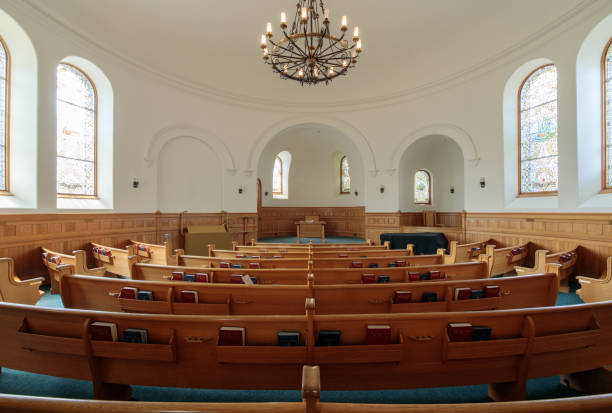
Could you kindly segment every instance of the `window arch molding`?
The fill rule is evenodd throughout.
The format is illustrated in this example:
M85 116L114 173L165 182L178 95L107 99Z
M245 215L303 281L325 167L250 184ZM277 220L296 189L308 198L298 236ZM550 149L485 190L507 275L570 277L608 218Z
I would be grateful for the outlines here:
M339 164L340 186L340 195L346 195L351 193L350 165L347 156L343 155L340 160Z
M545 196L558 195L558 118L557 67L552 63L547 63L534 69L525 77L518 90L518 196Z
M604 47L601 59L601 97L602 119L601 125L602 145L601 155L602 163L602 192L607 193L612 193L612 36Z
M0 194L10 194L10 107L11 103L10 99L11 77L11 61L10 52L2 36L0 36L0 81L1 85L0 90L2 101L0 108L0 114L3 126L0 130Z
M274 199L288 199L289 193L289 173L292 160L292 156L290 152L286 151L280 151L274 158L271 178L272 176L272 195ZM275 182L275 179L281 179Z
M414 177L414 204L419 205L432 205L432 177L430 172L424 169L420 169L415 172Z

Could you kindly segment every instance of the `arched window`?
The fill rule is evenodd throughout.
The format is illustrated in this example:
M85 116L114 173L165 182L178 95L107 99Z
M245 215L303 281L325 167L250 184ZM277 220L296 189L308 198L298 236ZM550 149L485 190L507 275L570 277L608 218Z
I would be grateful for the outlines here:
M340 194L350 194L351 188L351 184L349 168L349 163L347 157L343 156L340 162Z
M556 195L558 187L557 104L557 72L554 65L550 64L541 67L532 72L524 81L519 91L519 160L520 164L519 173L519 195L543 194Z
M10 61L8 49L0 36L0 193L9 192L9 85Z
M431 204L431 176L427 171L423 170L419 170L415 173L414 182L414 204Z
M65 63L60 63L57 69L57 99L56 103L57 117L57 196L80 197L97 197L97 97L95 87L87 75L75 66Z
M273 195L283 195L283 166L282 159L278 156L276 156L274 165L273 174Z
M602 58L602 77L603 121L602 134L603 138L602 147L602 184L604 190L612 190L612 40L611 38L604 50Z

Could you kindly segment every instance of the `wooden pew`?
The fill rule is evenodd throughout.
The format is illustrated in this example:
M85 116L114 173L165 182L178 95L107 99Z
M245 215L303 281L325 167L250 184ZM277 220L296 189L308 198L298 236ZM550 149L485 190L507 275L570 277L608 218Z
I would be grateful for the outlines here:
M300 252L291 251L287 252L255 252L224 250L218 250L214 249L214 245L209 245L209 257L232 258L236 258L237 255L256 256L263 258L307 258L311 257L318 258L338 258L349 257L353 258L374 257L401 257L414 255L412 245L408 245L407 249L395 250L383 250L349 251L321 251L315 250L311 252L307 250Z
M449 244L449 254L446 254L446 250L442 248L437 250L437 254L444 256L444 264L451 264L463 262L467 262L478 259L478 255L485 253L486 246L495 242L491 239L486 241L459 245L457 241L451 241Z
M528 255L529 249L529 243L526 244L510 247L495 249L495 245L486 245L486 252L481 260L487 260L489 263L490 271L489 273L491 277L512 273L517 265L520 265L524 262Z
M389 240L382 245L371 245L349 244L282 244L260 244L253 246L242 246L235 242L232 243L232 250L246 252L256 254L259 252L301 252L310 250L317 251L368 251L389 250Z
M607 262L607 267L605 272L599 279L583 276L575 277L582 287L576 292L585 303L589 303L603 301L612 300L612 257L608 257Z
M22 280L14 273L14 262L12 258L0 258L0 301L34 305L39 301L44 292L39 289L44 280L43 276L26 280Z
M533 268L516 266L515 269L517 275L523 275L543 272L547 270L547 264L558 263L558 266L549 266L551 271L557 272L560 280L568 279L572 275L578 260L577 248L572 250L561 252L551 254L548 250L537 250L535 253L535 264Z
M0 302L0 365L7 368L55 376L93 381L95 398L108 398L109 393L129 395L128 385L229 389L299 389L301 385L301 369L303 365L319 365L326 390L397 389L482 384L489 384L489 394L495 400L524 400L527 379L594 370L612 363L612 302L529 309L443 313L340 315L315 315L315 301L309 298L306 302L306 314L298 316L194 316L118 313L36 307ZM141 328L148 330L149 344L91 340L91 322L115 323L120 339L125 328ZM447 325L456 321L491 327L492 340L461 342L448 340ZM245 346L217 346L218 333L221 326L244 327L246 332ZM365 345L368 325L389 325L391 329L391 344ZM321 330L340 330L340 346L314 346ZM290 347L276 345L278 331L299 331L302 346Z
M67 275L62 278L61 293L64 307L103 311L169 314L286 315L295 315L304 313L304 299L311 297L315 298L318 314L356 314L412 312L468 311L550 306L555 304L558 293L558 277L554 274L540 274L496 279L488 279L418 282L395 284L332 285L301 286L293 285L248 285L199 283L175 281L152 281L124 280L76 275ZM486 286L498 286L500 291L499 296L479 299L454 300L454 290L461 287L480 291ZM153 301L119 298L122 287L130 287L153 293ZM393 300L394 291L411 290L413 298L413 303L396 304ZM182 303L180 294L182 290L198 291L199 304ZM437 302L420 302L424 292L437 294Z
M136 253L136 249L134 245L129 245L124 249L113 248L94 243L91 243L92 247L92 254L97 265L104 267L107 272L123 277L131 278L132 267L136 263L140 261L140 257ZM107 253L110 255L103 255Z
M320 374L318 366L303 366L302 385L302 402L240 402L236 403L180 402L105 401L0 394L0 410L18 413L114 413L118 412L139 413L213 412L218 413L396 413L551 413L606 413L612 411L612 394L604 394L553 399L506 402L492 402L449 404L376 404L320 402L321 386Z
M59 293L59 288L61 277L66 274L74 274L72 273L104 277L106 270L104 267L94 268L91 269L87 268L87 259L86 252L81 250L75 250L72 255L65 254L57 252L41 247L43 251L43 263L47 269L49 275L51 286L50 294L55 294Z
M136 253L140 258L140 262L145 262L153 264L166 265L178 265L179 256L184 255L184 249L178 249L173 252L170 241L162 245L153 244L130 240L129 243L134 245Z
M198 256L192 256L180 255L178 265L191 266L199 266L213 268L220 268L220 263L229 263L230 265L240 265L244 268L248 268L252 264L258 264L260 268L308 268L309 258L261 258L257 259L237 258L225 258ZM370 264L376 264L379 268L386 267L391 263L397 264L397 261L405 261L407 265L428 265L443 264L442 256L438 255L419 255L417 256L411 256L355 258L317 258L312 261L314 268L351 268L360 264L367 269Z
M439 270L444 279L453 280L488 278L488 262L477 261L450 265L428 265L408 267L378 268L341 268L313 269L316 285L353 284L361 284L363 274L373 274L376 279L381 275L390 276L389 283L409 282L409 272L426 273L431 270ZM204 272L211 274L214 283L231 283L231 276L235 274L247 274L257 278L258 284L306 285L309 270L303 269L251 269L247 268L235 269L217 268L209 269L198 267L164 266L141 263L137 263L132 266L131 278L138 280L160 281L169 280L173 272L184 272L192 274Z
M250 246L264 247L269 246L283 247L286 246L293 246L297 247L299 246L303 247L305 246L312 245L316 247L332 247L358 246L370 246L374 245L371 239L367 239L364 243L334 243L314 244L311 240L308 244L288 243L261 243L256 241L256 239L252 238L250 244Z

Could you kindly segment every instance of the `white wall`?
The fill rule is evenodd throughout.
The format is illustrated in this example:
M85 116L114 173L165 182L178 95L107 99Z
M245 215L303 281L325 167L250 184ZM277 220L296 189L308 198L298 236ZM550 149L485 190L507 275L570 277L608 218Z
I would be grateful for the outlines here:
M445 212L458 212L464 208L464 164L463 155L458 145L448 137L442 136L429 136L420 139L408 147L401 159L399 173L399 179L400 211L405 212L413 212L427 209ZM414 175L419 169L424 169L430 173L432 181L432 205L414 205ZM449 193L452 185L455 190L454 194Z
M612 195L599 195L597 204L579 199L579 175L577 125L576 61L582 43L594 27L612 12L612 2L597 0L590 7L532 38L520 48L513 48L456 78L447 79L382 100L357 101L349 105L276 106L273 102L224 99L185 87L179 82L142 69L84 39L31 8L27 2L0 0L0 8L16 20L30 37L37 53L38 73L38 103L32 98L33 125L38 129L37 196L30 198L38 209L22 209L17 205L2 209L2 213L57 212L55 192L55 66L66 56L80 56L96 64L110 80L114 93L114 212L147 212L159 209L159 149L164 146L157 141L163 131L183 129L198 131L198 136L209 144L219 160L223 189L219 204L226 210L233 212L256 212L256 179L261 169L270 164L268 154L259 157L278 133L286 128L308 122L322 123L338 129L357 149L361 155L363 183L356 182L360 200L351 195L351 203L363 205L371 212L390 212L404 209L405 202L400 200L400 161L405 149L421 137L438 134L445 135L456 141L464 154L465 209L472 212L523 211L612 212ZM554 62L559 72L559 116L560 188L556 206L544 206L538 198L520 205L505 201L503 107L504 89L511 75L526 62L543 58ZM288 200L300 205L322 205L325 199L340 205L348 201L334 198L330 187L320 191L309 191ZM164 162L179 164L191 147L185 146L162 155ZM330 148L314 153L315 145L303 146L304 153L324 162L337 148ZM319 163L314 167L295 158L295 170L325 171ZM486 177L487 185L483 191L478 184L480 177ZM142 185L134 190L131 184L135 176ZM379 185L385 185L385 194L378 192ZM612 27L606 27L607 34L612 37ZM592 102L595 112L600 102ZM350 82L350 76L337 82ZM272 175L262 170L262 177Z
M260 159L257 175L262 181L262 206L364 206L363 190L365 173L360 154L355 145L337 130L321 125L305 124L282 131L265 147ZM289 186L288 199L272 198L272 173L275 156L282 151L288 151L291 155L291 164L288 177ZM340 194L340 160L345 154L349 159L351 182L351 194Z

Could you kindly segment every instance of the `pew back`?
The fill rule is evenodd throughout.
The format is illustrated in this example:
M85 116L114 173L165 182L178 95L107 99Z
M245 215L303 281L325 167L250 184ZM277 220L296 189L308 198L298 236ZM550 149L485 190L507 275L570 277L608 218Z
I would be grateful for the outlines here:
M105 268L107 272L124 277L131 278L132 266L139 261L139 257L136 253L135 246L129 245L124 249L113 248L94 243L91 243L92 247L92 253L97 265ZM103 255L107 253L110 255Z
M486 245L486 257L482 259L488 260L490 269L489 276L496 276L506 274L513 272L516 266L522 264L528 256L529 248L529 243L526 244L510 247L495 249L495 245Z
M411 248L400 250L375 250L353 251L320 251L316 250L311 253L314 258L368 258L396 257L413 256L413 251L412 246L408 246ZM213 257L228 258L236 258L237 256L244 255L265 258L308 258L312 255L307 250L303 252L254 252L223 250L215 250L214 248L209 250L209 256Z
M0 301L34 305L39 301L44 292L39 289L45 278L40 277L22 281L14 272L14 262L12 258L0 258Z
M522 275L538 273L546 271L547 264L560 264L551 267L554 271L558 273L560 280L569 278L573 273L578 260L578 248L570 250L556 253L551 253L546 250L537 250L535 253L535 264L533 268L516 266L515 270L517 274Z
M162 245L153 244L130 240L129 243L135 246L136 255L140 257L139 261L153 264L164 265L178 265L178 257L184 254L184 250L180 249L173 252L170 241Z
M612 300L612 257L608 257L607 262L606 271L599 279L583 276L578 276L577 279L581 286L581 288L577 290L577 293L584 302L588 303Z
M53 251L46 248L42 247L43 253L43 263L47 269L49 275L51 286L51 294L59 293L59 288L61 277L65 274L77 273L79 274L97 276L104 276L105 272L105 268L101 267L91 269L87 268L87 261L86 252L81 250L75 250L72 255L65 254ZM51 258L57 258L59 262ZM68 266L72 268L65 268Z

